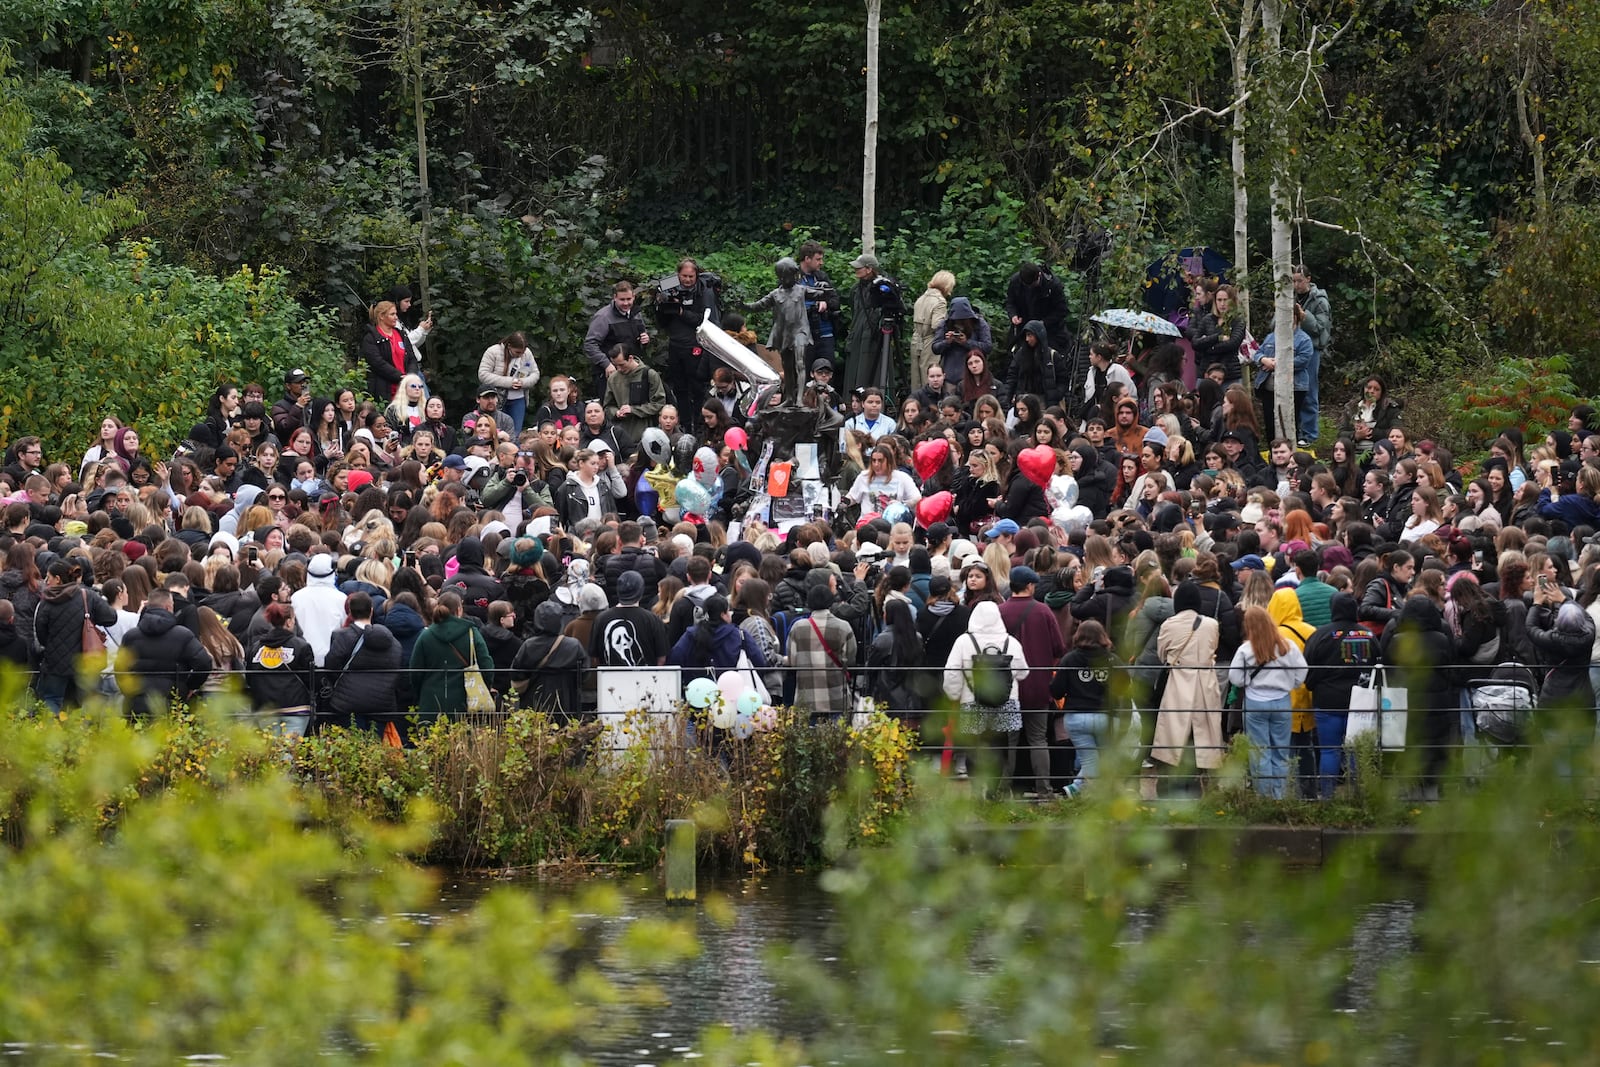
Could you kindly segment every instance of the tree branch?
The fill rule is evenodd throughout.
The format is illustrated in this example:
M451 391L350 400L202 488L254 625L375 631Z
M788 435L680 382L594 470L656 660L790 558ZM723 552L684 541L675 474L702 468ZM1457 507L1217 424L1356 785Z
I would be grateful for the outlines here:
M1381 243L1367 236L1358 228L1354 229L1308 216L1300 216L1291 220L1297 224L1303 224L1353 237L1361 243L1364 251L1369 249L1376 251L1401 268L1413 279L1434 294L1441 306L1464 321L1485 355L1492 358L1493 353L1477 327L1476 321L1452 302L1438 287L1403 258L1388 249Z
M1195 106L1188 112L1174 119L1146 136L1151 139L1151 145L1140 159L1141 164L1158 150L1162 137L1190 120L1203 116L1218 119L1226 118L1247 102L1253 91L1247 91L1220 111L1201 105ZM1113 152L1112 159L1117 154Z

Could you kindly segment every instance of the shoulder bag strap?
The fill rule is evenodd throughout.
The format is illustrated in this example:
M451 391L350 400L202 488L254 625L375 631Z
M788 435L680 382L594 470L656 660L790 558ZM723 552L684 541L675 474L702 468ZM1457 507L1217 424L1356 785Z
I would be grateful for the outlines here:
M808 621L822 647L834 665L844 671L848 678L850 673L826 640L813 617L808 617Z

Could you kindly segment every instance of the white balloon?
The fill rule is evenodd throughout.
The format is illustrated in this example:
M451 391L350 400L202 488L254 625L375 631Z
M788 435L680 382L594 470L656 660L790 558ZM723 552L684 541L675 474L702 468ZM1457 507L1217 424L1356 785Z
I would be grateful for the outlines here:
M1075 478L1066 474L1056 474L1050 480L1047 492L1047 499L1053 508L1062 506L1071 507L1077 503L1079 489Z
M1051 521L1060 528L1068 532L1080 527L1085 527L1094 520L1092 511L1082 504L1073 506L1058 506L1051 512Z
M726 700L715 706L711 719L712 725L718 729L727 730L732 728L737 718L737 711Z

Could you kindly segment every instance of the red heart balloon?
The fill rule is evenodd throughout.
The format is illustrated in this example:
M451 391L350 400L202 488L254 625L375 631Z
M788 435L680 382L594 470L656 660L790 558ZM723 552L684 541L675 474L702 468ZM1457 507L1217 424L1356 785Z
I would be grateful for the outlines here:
M1056 463L1056 453L1050 446L1038 445L1020 452L1017 463L1024 476L1041 488L1046 488L1055 471Z
M916 516L920 525L925 528L946 520L951 515L953 504L953 496L948 490L925 497L916 505Z
M937 437L918 443L914 450L914 465L920 479L926 481L940 471L945 463L949 453L949 443L944 437Z

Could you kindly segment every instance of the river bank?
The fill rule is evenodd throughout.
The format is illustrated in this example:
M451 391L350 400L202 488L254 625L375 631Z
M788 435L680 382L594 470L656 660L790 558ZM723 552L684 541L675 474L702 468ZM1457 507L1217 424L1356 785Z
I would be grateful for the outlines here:
M319 821L337 831L357 822L426 827L413 859L458 870L565 870L594 872L653 868L660 860L667 820L688 818L697 824L698 864L705 870L748 872L820 868L831 855L892 840L925 805L945 795L970 799L974 784L946 779L898 721L876 715L856 726L784 714L765 731L737 740L699 725L690 741L641 716L622 725L623 748L592 723L564 725L535 712L516 712L492 723L438 721L414 731L415 748L390 748L372 735L334 728L294 741L241 727L224 713L180 708L139 726L91 711L53 716L14 714L0 721L0 760L20 779L37 781L117 752L134 752L137 784L86 797L66 817L105 830L149 797L180 789L221 789L233 782L285 774ZM1226 841L1240 854L1276 854L1292 862L1316 863L1348 837L1391 838L1385 849L1401 848L1429 805L1408 803L1373 770L1326 801L1268 801L1247 789L1237 752L1203 796L1141 801L1126 768L1076 799L1043 802L993 801L976 804L987 833L1050 825L1067 832L1080 821L1167 830L1181 852L1203 841ZM1600 822L1594 801L1575 793L1548 814L1559 823L1592 828ZM9 841L31 832L24 789L0 815Z

